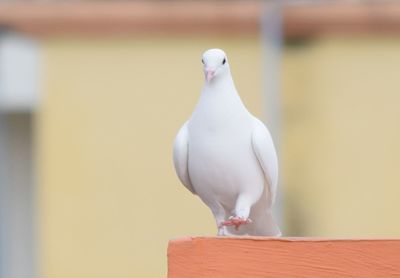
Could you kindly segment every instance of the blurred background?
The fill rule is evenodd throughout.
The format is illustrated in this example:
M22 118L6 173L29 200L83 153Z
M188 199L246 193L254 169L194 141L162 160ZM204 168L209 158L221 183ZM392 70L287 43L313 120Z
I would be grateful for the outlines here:
M139 277L167 277L167 240L183 236L216 235L214 220L208 208L181 185L174 172L171 154L175 134L190 115L197 101L203 82L201 55L207 48L222 48L228 53L236 85L246 106L270 127L278 149L280 164L280 195L275 209L285 236L340 237L398 237L400 233L400 143L400 3L396 1L314 1L286 2L236 1L138 1L132 2L96 1L0 1L0 278Z

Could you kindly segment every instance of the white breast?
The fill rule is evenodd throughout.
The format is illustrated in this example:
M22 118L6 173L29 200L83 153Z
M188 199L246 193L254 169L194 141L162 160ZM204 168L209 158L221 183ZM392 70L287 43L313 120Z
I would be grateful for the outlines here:
M264 180L262 171L252 149L251 142L251 135L253 124L253 118L244 107L240 100L238 102L236 97L219 96L212 95L200 100L192 117L189 122L189 151L188 168L190 177L194 188L196 192L203 200L212 198L233 207L238 194L246 190L255 191L259 191L264 185ZM224 102L219 102L221 97Z

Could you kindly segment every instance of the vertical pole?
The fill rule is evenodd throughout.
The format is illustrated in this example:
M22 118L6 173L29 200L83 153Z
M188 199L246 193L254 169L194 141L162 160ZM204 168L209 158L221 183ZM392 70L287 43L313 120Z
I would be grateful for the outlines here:
M263 103L264 119L272 135L278 154L278 160L279 160L281 136L281 67L282 55L283 35L282 4L278 1L273 1L265 3L264 11L262 16L261 23L263 58ZM283 222L282 191L278 188L278 195L276 201L274 213L281 227ZM280 173L280 182L278 183L282 184L282 175Z
M32 126L33 112L35 108L39 81L39 53L37 43L30 39L16 34L8 33L3 30L0 34L0 278L36 278L35 255L35 193L33 165L33 133Z
M5 118L4 114L0 112L0 278L4 278L8 277L7 273L6 250L8 249L7 244L6 236L7 210L8 205L7 204L6 186L7 182L6 167L6 158L7 156L6 151L5 132L6 134Z
M0 268L0 278L30 278L34 277L34 215L34 189L32 165L32 118L30 113L0 113L0 165L1 169L0 176Z

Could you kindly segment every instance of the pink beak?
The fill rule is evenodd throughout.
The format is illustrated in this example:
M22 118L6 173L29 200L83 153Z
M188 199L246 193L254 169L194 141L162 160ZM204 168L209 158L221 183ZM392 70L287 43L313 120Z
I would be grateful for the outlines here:
M206 78L207 82L210 82L215 75L215 70L206 70Z

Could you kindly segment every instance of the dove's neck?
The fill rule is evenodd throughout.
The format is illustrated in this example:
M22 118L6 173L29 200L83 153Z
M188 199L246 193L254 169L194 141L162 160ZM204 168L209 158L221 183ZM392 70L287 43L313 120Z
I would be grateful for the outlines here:
M195 121L199 120L204 124L215 126L227 125L230 122L234 122L238 123L242 119L248 118L249 112L248 112L238 94L230 74L227 74L222 76L217 76L218 78L209 83L206 83L203 89L198 103L194 112L192 120Z
M247 111L243 104L241 99L238 94L231 75L229 74L225 74L218 77L210 82L206 82L202 91L200 102L205 102L205 105L220 106L220 108L224 108L230 107L235 108L238 113L243 109Z

